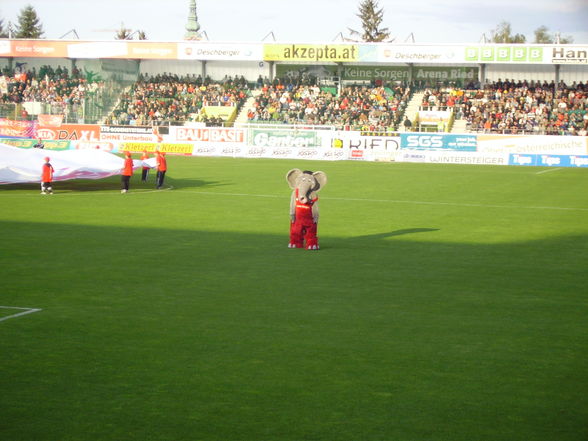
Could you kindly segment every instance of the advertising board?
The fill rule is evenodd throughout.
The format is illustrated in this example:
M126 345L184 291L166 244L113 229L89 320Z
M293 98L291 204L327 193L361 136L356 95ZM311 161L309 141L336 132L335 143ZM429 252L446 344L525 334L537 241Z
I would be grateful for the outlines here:
M587 154L587 137L571 136L511 135L477 135L478 151L486 153L496 152L497 153L518 153L541 154Z
M432 134L421 134L403 133L400 134L401 144L401 149L422 150L437 150L464 151L476 151L477 144L475 135Z
M477 152L436 151L420 150L403 150L396 155L396 162L432 163L445 164L480 165L508 165L510 157L506 154L481 154Z
M296 147L300 148L309 147L317 147L321 146L321 141L317 135L316 131L308 130L283 130L249 129L248 143L253 146L260 147Z

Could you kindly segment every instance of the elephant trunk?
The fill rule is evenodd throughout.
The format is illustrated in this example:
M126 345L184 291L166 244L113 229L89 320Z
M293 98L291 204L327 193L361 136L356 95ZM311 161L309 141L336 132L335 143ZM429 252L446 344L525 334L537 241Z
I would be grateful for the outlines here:
M302 203L306 204L310 202L310 194L313 190L314 187L309 183L310 184L303 184L298 187L298 198Z

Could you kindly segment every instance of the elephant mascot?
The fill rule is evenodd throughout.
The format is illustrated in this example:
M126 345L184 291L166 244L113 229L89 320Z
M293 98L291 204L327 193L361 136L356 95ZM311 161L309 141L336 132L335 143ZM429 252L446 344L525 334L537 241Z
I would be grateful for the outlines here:
M311 250L318 250L319 248L317 233L317 227L319 216L318 197L317 192L325 186L327 182L327 177L325 173L321 171L314 172L310 171L302 171L299 169L292 169L287 173L286 178L292 191L290 206L290 220L291 218L289 248L304 248L306 243L306 249Z

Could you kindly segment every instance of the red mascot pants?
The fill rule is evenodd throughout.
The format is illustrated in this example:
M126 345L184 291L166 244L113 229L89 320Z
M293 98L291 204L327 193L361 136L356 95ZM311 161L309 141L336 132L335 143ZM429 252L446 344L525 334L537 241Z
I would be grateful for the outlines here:
M316 199L307 204L304 204L297 200L296 202L295 217L295 221L290 224L290 247L301 248L305 246L304 242L306 242L306 249L318 249L317 225L314 221L312 215L312 206L316 200Z

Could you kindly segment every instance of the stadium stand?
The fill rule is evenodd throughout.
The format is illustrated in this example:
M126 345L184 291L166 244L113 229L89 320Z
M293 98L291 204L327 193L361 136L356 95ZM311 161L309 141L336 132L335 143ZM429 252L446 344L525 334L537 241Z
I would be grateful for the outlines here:
M390 87L352 86L343 87L338 95L336 88L314 85L294 84L287 79L281 79L272 85L264 84L255 100L252 108L248 109L248 122L284 123L289 124L331 125L341 128L350 128L368 131L383 131L397 129L410 95L410 88L399 86Z
M480 91L466 91L463 106L464 118L468 121L467 130L474 132L511 134L523 134L576 135L585 136L588 130L588 103L587 86L581 83L568 86L562 83L557 86L553 83L538 83L522 81L517 82L509 81L499 81L485 85Z
M320 85L318 81L289 78L260 78L250 84L243 76L215 81L208 77L167 73L152 75L143 74L130 86L124 89L73 68L42 66L37 70L17 71L5 67L2 72L3 87L0 96L0 106L12 106L13 112L2 111L14 119L30 119L26 109L27 102L43 105L43 113L63 114L66 121L89 120L93 111L105 124L136 125L181 125L190 121L200 121L210 125L230 125L233 121L203 112L208 106L234 107L238 113L242 108L243 120L253 124L326 125L342 129L386 132L406 129L402 122L413 115L406 109L412 97L420 97L420 111L451 110L457 126L465 132L507 134L588 135L588 85L581 82L572 84L518 80L499 80L474 87L471 83L462 89L452 85L423 85L423 89L397 84L346 84L339 87Z
M188 121L202 121L210 125L221 125L225 122L215 117L210 118L200 113L206 106L230 106L239 109L243 104L249 93L248 85L244 78L237 80L226 77L221 83L215 83L208 77L204 78L192 76L184 76L180 77L174 74L163 74L151 77L143 76L127 91L122 94L118 104L112 113L105 121L109 124L134 125L162 125L171 123L181 125Z

